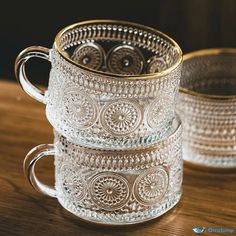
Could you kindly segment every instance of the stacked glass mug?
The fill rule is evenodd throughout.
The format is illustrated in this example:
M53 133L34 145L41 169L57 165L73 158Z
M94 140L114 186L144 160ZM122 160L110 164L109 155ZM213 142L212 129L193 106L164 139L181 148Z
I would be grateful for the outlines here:
M54 128L54 144L40 145L31 150L26 156L24 164L25 174L34 188L43 193L57 198L61 205L70 212L83 219L96 223L118 225L138 223L158 217L173 207L180 199L182 191L182 177L183 173L181 135L182 129L180 120L175 115L175 107L181 73L182 59L182 52L177 43L164 34L152 28L128 22L105 20L83 22L66 27L56 36L52 49L41 47L29 47L19 54L16 60L15 70L18 80L25 92L37 100L46 104L46 116ZM43 92L30 83L25 72L25 64L31 57L38 57L50 61L52 66L50 74L48 90ZM55 187L46 186L39 181L35 175L34 169L36 162L44 156L55 155Z

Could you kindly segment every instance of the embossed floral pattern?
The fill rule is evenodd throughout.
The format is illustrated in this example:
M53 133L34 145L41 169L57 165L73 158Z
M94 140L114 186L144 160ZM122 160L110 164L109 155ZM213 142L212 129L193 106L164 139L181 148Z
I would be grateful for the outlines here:
M168 117L168 116L174 118L174 107L171 107L166 97L166 102L164 95L161 95L161 96L152 101L148 108L147 115L147 122L150 127L154 129L156 129L162 126L166 121L166 117Z
M83 129L87 128L91 126L96 122L97 116L97 106L95 101L87 94L75 88L68 88L66 92L64 98L63 96L62 104L64 112L65 117L72 126L78 128Z
M131 75L137 75L141 73L143 69L144 63L144 59L142 55L142 54L138 48L128 45L119 45L112 49L108 56L107 61L108 67L111 72L116 74Z
M163 57L154 56L148 60L148 65L147 72L149 73L153 73L160 72L166 69L167 68L167 64Z
M102 112L102 115L101 122L105 130L106 130L110 133L116 135L125 135L130 133L134 131L139 125L141 121L141 111L139 107L139 105L132 101L128 100L120 100L118 101L114 101L110 103L105 106Z
M97 70L100 69L103 63L104 59L104 53L102 47L96 43L86 43L77 47L74 51L71 58L77 63L87 67L90 68Z
M166 191L168 187L168 175L166 171L163 167L156 167L148 170L139 176L136 180L134 186L134 191L136 199L141 203L145 205L150 205L158 203L164 196Z
M104 172L96 175L95 175L91 181L90 188L90 193L92 198L96 203L101 208L109 211L121 208L128 201L129 197L130 194L128 181L123 177L120 175L110 172Z
M72 198L76 201L78 201L82 199L85 193L85 185L86 187L85 181L82 176L80 172L69 165L63 165L60 170L60 187L62 191L65 195L71 199Z

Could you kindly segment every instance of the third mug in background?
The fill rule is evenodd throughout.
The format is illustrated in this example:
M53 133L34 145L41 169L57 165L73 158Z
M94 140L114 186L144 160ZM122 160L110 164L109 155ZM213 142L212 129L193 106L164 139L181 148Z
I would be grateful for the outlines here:
M180 86L180 94L177 109L183 123L183 158L187 161L196 164L209 167L227 168L236 167L236 77L236 49L228 48L222 49L207 49L194 52L184 55L183 70Z

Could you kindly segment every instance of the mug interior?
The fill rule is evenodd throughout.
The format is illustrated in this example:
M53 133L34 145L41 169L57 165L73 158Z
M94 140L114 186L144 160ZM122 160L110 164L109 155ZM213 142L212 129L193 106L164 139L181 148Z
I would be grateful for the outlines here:
M72 25L64 29L57 35L54 46L63 57L76 65L98 72L109 74L125 76L132 76L155 75L164 71L174 68L181 63L182 53L177 43L164 34L154 29L133 23L128 22L105 20L99 20L97 21L88 21Z
M194 53L187 54L184 58L183 69L182 76L180 84L181 89L192 92L198 95L221 96L221 97L234 96L236 95L236 50L231 50L221 51L213 50L198 52L197 51L195 56Z

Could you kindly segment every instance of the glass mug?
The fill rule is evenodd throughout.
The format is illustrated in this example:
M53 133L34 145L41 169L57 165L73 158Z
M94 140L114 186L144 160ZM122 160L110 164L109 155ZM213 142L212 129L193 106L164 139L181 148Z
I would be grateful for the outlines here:
M183 158L187 161L197 164L210 167L229 168L236 167L236 89L236 49L228 48L222 49L207 49L194 52L184 55L183 70L180 85L180 90L179 101L177 109L183 123Z
M181 137L182 127L179 119L176 119L173 123L171 130L171 135L152 146L141 149L124 151L97 150L79 146L79 145L68 141L65 137L54 131L55 138L54 145L40 145L32 149L27 155L24 162L24 172L32 186L37 190L42 193L56 198L63 207L78 217L91 222L112 225L122 225L140 223L158 217L176 205L180 201L182 190L182 181L183 171ZM55 188L47 186L39 181L35 174L35 164L42 158L50 155L54 155L55 174Z
M130 149L154 143L166 135L170 130L175 113L175 103L178 90L182 63L182 52L178 45L170 38L164 34L154 29L133 23L107 20L83 22L66 27L57 35L52 49L40 47L30 47L21 52L15 61L15 70L16 76L24 91L37 100L46 104L46 116L55 129L70 140L83 146L107 149ZM46 92L40 90L30 83L25 72L25 64L31 57L38 57L52 62L48 88Z

